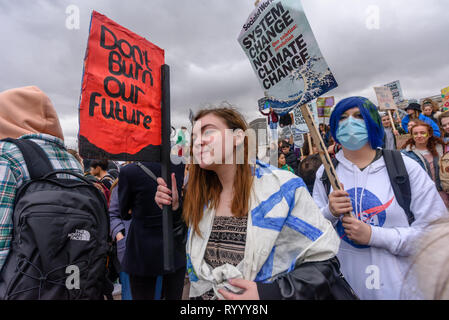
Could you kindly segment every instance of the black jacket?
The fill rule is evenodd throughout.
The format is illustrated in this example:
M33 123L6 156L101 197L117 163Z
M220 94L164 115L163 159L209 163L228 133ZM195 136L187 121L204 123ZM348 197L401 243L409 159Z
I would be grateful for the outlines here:
M157 183L140 168L135 164L130 164L120 169L119 180L119 187L118 191L119 197L120 215L125 220L132 219L127 237L126 250L122 263L123 270L131 275L144 276L155 276L164 274L163 269L163 249L162 226L162 211L157 205L154 200L157 189ZM185 246L175 246L175 253L174 262L176 270L186 265ZM184 164L175 166L171 165L171 172L175 172L178 192L181 196L181 190L184 177ZM157 177L161 177L161 167L159 163L142 162L144 165L154 173ZM173 212L173 221L179 220L182 213L181 205L177 212ZM131 215L127 212L131 209Z
M285 155L287 165L288 164L297 174L298 164L298 160L295 153L291 151L289 151L289 153Z

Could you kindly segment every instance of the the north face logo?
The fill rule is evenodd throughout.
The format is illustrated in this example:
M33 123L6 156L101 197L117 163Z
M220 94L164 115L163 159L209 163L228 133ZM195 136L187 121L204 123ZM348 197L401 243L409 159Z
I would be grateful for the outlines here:
M85 241L89 241L90 239L90 233L86 230L78 230L78 229L73 233L68 234L68 237L72 240Z

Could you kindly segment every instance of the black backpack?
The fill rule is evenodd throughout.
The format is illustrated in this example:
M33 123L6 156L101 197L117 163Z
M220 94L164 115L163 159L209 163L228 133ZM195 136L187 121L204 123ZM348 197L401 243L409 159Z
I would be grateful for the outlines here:
M415 220L414 216L410 209L411 199L411 190L409 178L401 153L399 151L382 149L382 152L394 194L398 203L406 213L409 225L411 225ZM331 186L330 181L325 170L321 178L327 194L329 195ZM331 160L335 169L339 162L335 157Z
M13 226L13 236L8 256L0 274L0 299L10 300L42 300L103 299L112 297L113 284L107 278L108 269L107 265L110 252L109 217L105 197L97 188L82 176L67 170L54 170L46 154L37 144L30 140L6 139L2 141L14 143L23 154L31 180L26 182L17 190L12 218ZM67 176L77 177L71 179Z

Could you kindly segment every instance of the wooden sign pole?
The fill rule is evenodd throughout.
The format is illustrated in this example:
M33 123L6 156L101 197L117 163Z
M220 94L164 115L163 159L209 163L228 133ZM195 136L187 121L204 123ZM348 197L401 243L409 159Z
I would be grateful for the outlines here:
M301 105L300 109L308 127L310 133L316 145L326 173L329 178L331 185L334 190L343 190L342 186L336 174L336 172L327 149L319 133L319 130L307 105ZM346 213L345 216L350 216L350 213Z
M389 116L391 122L392 128L392 130L396 130L396 128L391 112L391 110L387 110L387 112Z
M403 120L401 118L398 110L394 111L396 112L396 115L399 121L401 122Z
M310 133L307 134L308 141L309 151L309 155L312 155L313 153L312 141Z

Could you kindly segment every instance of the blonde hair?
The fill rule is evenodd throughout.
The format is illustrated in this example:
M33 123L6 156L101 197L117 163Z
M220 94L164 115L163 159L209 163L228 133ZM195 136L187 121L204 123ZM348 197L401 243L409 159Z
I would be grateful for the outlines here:
M437 221L428 226L425 231L416 244L418 249L413 257L411 265L404 278L404 285L402 289L401 296L407 298L406 296L414 289L420 294L419 298L429 300L449 300L449 249L449 219L445 218ZM410 282L413 289L409 288Z
M432 112L436 112L439 111L440 108L439 108L438 104L431 99L429 98L425 99L424 99L421 106L421 110L424 111L424 106L428 104L430 104L432 108Z

